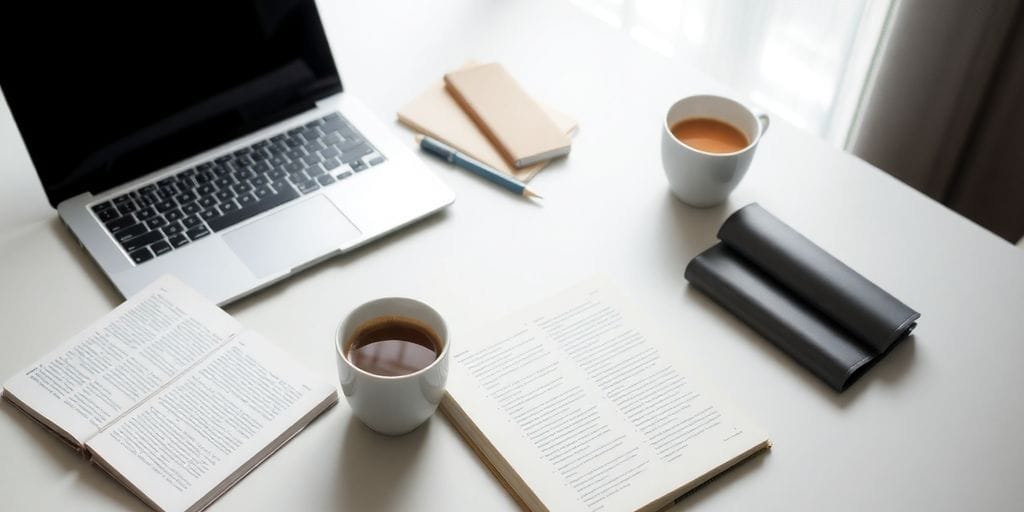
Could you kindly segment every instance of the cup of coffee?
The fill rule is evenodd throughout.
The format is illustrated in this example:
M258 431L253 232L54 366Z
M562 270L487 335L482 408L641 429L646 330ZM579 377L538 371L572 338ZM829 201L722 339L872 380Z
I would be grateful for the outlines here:
M443 396L447 379L450 344L447 327L441 315L425 303L407 298L381 298L356 307L341 323L335 337L336 359L342 390L355 416L372 429L385 435L399 435L409 432L427 420L435 411Z
M745 175L760 139L769 126L769 117L765 114L756 114L735 100L715 95L697 95L681 99L670 107L663 122L661 151L663 167L672 192L681 201L695 207L710 207L723 202Z

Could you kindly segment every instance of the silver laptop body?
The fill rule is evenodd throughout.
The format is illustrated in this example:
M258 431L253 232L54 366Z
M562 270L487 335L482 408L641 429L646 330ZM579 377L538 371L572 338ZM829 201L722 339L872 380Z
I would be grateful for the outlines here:
M452 204L455 195L413 153L413 137L401 142L343 87L315 0L219 0L215 2L173 2L158 9L130 3L83 4L55 19L51 6L30 2L0 18L21 30L48 34L48 45L26 45L6 54L0 70L0 86L49 200L72 233L122 294L128 297L162 275L173 274L218 304L225 304L326 259L366 243Z
M60 217L121 293L130 296L161 275L173 274L218 304L225 304L326 259L364 244L443 208L454 201L454 193L444 184L360 102L344 91L319 102L316 108L99 194L83 193L62 202L57 206ZM337 111L359 131L377 152L362 158L364 162L380 156L384 161L359 172L351 172L351 166L338 168L334 175L350 172L349 176L252 218L139 264L134 263L128 253L100 221L92 207L205 162L320 118Z

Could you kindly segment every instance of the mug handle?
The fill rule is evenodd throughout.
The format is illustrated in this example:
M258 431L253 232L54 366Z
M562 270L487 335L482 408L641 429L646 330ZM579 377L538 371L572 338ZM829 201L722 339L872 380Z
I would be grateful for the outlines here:
M756 117L760 125L762 135L767 132L770 124L770 119L767 113L760 113L756 115Z

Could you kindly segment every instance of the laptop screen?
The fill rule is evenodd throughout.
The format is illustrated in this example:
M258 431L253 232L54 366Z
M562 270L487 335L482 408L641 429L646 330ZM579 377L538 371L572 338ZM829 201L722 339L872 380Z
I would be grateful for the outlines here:
M17 8L6 7L0 18L0 85L52 206L84 191L99 192L311 107L317 100L341 91L341 83L313 0L179 0L171 2L74 2L53 6L46 2L16 2Z

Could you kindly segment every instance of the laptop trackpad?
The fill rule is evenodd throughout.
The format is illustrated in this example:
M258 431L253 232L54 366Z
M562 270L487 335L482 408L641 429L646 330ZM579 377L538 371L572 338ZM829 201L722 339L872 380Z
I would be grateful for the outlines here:
M361 232L324 196L315 196L298 204L286 207L280 211L225 234L223 238L228 245L246 264L255 275L260 278L289 271L294 268L347 245L349 241L359 236Z

